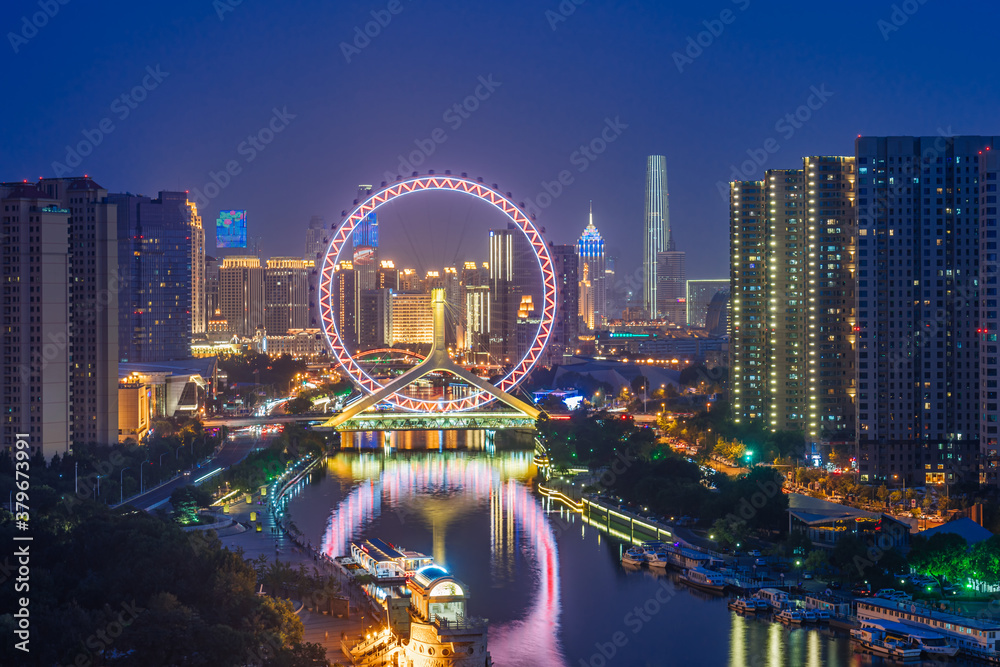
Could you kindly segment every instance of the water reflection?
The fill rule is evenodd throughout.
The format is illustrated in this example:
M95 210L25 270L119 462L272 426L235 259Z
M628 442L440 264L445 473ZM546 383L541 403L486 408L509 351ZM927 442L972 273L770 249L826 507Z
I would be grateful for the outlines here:
M328 471L338 477L359 482L331 512L320 548L331 557L347 554L350 541L365 534L365 530L387 510L402 523L413 520L422 522L432 533L434 560L448 567L448 531L462 519L488 505L490 520L490 570L501 583L514 581L515 558L521 553L531 563L534 586L530 607L522 619L490 626L490 650L498 665L562 665L566 663L559 642L560 618L558 548L552 526L539 500L533 494L528 483L536 473L531 452L511 452L497 458L450 452L397 457L378 454L339 455L330 460Z

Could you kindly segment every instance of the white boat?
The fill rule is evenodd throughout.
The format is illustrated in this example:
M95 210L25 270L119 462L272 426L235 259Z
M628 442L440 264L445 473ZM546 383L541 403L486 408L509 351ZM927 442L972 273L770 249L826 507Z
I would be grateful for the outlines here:
M684 570L681 574L681 579L690 585L702 589L721 593L725 587L725 579L721 573L700 567Z
M796 624L801 624L804 620L802 612L796 609L789 608L781 611L777 614L775 618L783 623Z
M738 597L729 601L728 605L729 609L742 613L751 614L756 614L758 611L758 606L755 601L751 599Z
M887 635L886 631L876 627L863 627L856 629L852 629L850 633L852 640L865 649L873 653L904 662L920 660L922 651L921 649L907 640L896 639Z
M772 610L771 605L769 601L763 599L757 598L753 598L752 600L757 608L758 612L768 612Z
M644 553L640 549L633 547L625 551L622 556L621 560L624 565L640 566L646 562Z
M651 557L647 555L647 563L650 568L654 568L665 569L669 563L669 557L667 553L662 551L653 554Z
M831 619L831 615L829 611L825 609L815 609L811 610L816 614L816 621L822 623L829 622Z
M959 647L951 644L944 635L926 629L888 620L861 620L861 629L870 628L883 631L888 637L901 641L906 641L921 649L922 653L927 656L933 656L954 657L959 651Z
M762 600L769 605L771 609L777 612L782 610L790 604L788 593L774 588L762 588L755 593L754 597L759 600Z
M802 615L804 623L815 623L818 621L818 617L815 611L811 610L803 610L800 612Z

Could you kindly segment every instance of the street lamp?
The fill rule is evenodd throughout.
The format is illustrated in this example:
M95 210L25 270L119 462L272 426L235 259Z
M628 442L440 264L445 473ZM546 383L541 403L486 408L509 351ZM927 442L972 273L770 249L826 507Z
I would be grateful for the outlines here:
M140 464L140 493L142 493L144 488L143 475L143 465L147 463L152 464L148 459Z
M120 477L120 504L123 503L123 474L125 470L129 469L129 467L126 467L121 470Z
M753 451L751 450L747 450L745 454L745 458L747 459L748 463L748 467L752 468L752 463Z

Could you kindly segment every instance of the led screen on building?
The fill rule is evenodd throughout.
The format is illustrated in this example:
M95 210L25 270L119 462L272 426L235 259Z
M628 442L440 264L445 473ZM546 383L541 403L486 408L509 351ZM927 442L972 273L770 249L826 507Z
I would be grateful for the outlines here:
M247 248L247 210L231 210L229 211L220 211L216 227L216 248Z

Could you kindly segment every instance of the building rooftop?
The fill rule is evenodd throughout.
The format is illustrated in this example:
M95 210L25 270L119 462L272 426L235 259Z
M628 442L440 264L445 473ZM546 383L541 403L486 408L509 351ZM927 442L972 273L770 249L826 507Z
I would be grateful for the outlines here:
M451 576L445 569L437 565L428 565L417 572L412 579L412 582L424 588L429 588L431 583L438 579L447 577L450 578Z
M951 533L962 536L969 545L984 541L992 537L993 533L981 526L970 518L963 518L927 529L917 534L923 537L929 538L937 534Z
M954 613L936 610L922 605L909 602L898 602L876 598L858 599L858 605L868 605L888 610L892 610L955 625L974 629L991 631L1000 630L1000 622L992 621L987 618L973 618L959 615ZM902 619L902 622L907 623L907 619Z
M789 493L788 497L789 505L788 512L803 522L809 524L816 524L842 520L857 519L879 519L882 515L831 502L797 493Z

